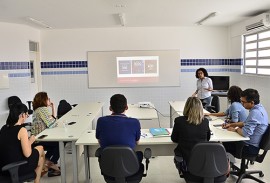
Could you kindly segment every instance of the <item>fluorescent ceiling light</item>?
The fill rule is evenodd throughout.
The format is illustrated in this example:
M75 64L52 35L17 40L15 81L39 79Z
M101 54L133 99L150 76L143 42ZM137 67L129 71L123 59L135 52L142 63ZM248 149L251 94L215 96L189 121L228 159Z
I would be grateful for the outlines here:
M202 25L202 23L213 17L215 17L217 14L217 12L213 12L211 13L205 17L201 19L201 20L197 22L197 25Z
M126 24L126 20L125 15L126 14L122 13L117 14L119 15L120 21L122 26L125 26Z
M33 24L34 23L40 26L50 29L52 29L52 27L45 23L39 20L35 19L31 17L27 17L29 21L30 20Z

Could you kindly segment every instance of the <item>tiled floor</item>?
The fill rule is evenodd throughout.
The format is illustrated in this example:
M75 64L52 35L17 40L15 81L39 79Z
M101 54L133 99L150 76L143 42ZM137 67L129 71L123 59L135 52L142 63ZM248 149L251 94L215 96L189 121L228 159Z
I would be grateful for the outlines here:
M161 156L150 159L150 161L148 173L147 177L143 178L142 183L185 183L185 181L178 176L178 173L175 167L171 156ZM256 163L250 166L250 169L262 169L265 175L262 179L264 182L269 183L270 181L270 171L269 173L270 165L270 154L268 154L266 158L262 164ZM92 183L104 183L103 177L100 174L99 165L98 167L97 158L90 158L91 168ZM72 167L71 154L66 154L67 160L66 164L67 172L67 183L73 183ZM83 155L79 160L79 182L85 182L84 170ZM50 177L50 178L46 175L41 179L41 183L60 183L61 181L60 177ZM236 182L236 178L234 176L230 176L226 182L228 183L232 183ZM249 180L243 180L242 183L251 183L255 181ZM239 162L239 160L236 161Z

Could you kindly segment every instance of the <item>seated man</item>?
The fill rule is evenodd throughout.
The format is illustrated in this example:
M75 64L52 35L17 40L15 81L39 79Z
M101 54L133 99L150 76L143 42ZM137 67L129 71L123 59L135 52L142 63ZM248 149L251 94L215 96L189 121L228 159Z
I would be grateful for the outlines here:
M249 114L247 118L244 122L240 122L225 124L222 128L226 128L230 131L234 131L241 135L245 137L249 137L251 139L247 141L245 141L244 153L252 155L256 155L259 151L259 144L261 140L261 139L267 128L268 124L268 117L267 113L265 109L260 103L260 97L258 91L254 89L245 89L241 94L241 102L244 107L244 108L249 110ZM236 146L237 142L225 142L227 143L223 143L225 148L227 152L229 152L234 155L236 154L237 147Z
M111 97L110 102L110 111L112 111L111 115L100 117L97 122L96 132L96 136L102 149L108 146L115 145L119 145L128 146L133 149L138 143L140 139L141 131L140 123L138 119L127 117L124 112L128 109L127 100L124 95L120 94L116 94ZM142 162L143 156L143 152L136 152L138 157L139 162Z

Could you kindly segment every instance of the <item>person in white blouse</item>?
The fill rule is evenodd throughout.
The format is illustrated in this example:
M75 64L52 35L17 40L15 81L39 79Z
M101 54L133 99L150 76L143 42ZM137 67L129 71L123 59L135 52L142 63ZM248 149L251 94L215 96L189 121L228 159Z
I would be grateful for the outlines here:
M197 90L193 93L193 97L197 95L197 96L201 101L204 107L210 106L211 100L211 92L213 89L213 84L211 78L208 77L208 73L206 69L204 68L200 68L196 70L196 74L195 75L197 79L198 77L197 84Z

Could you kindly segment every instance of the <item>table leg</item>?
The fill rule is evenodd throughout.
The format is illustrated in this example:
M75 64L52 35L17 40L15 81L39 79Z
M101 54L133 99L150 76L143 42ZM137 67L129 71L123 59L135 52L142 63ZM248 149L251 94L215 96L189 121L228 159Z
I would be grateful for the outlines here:
M64 143L63 141L59 141L59 148L60 158L61 174L61 183L65 183L66 181L66 176L65 161L65 154L64 147Z
M84 156L85 170L85 181L86 183L90 183L91 182L90 171L90 163L89 165L90 158L89 160L88 146L86 145L84 145Z
M78 183L78 160L76 145L75 146L75 141L72 141L72 152L73 168L73 181L74 183Z
M173 114L173 110L170 104L170 128L174 127L173 126L173 118L172 120L173 116L172 117Z

